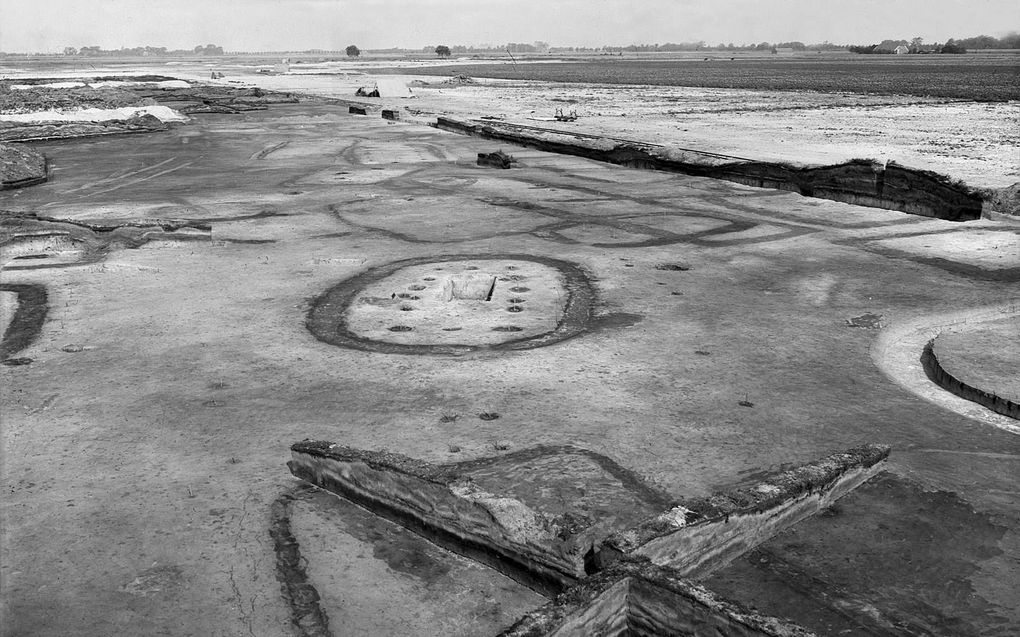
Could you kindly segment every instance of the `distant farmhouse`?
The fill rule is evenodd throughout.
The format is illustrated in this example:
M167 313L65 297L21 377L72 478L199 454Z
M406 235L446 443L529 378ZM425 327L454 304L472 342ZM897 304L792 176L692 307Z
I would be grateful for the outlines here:
M894 49L894 53L899 55L900 54L908 54L910 50L909 49L906 45L899 45Z

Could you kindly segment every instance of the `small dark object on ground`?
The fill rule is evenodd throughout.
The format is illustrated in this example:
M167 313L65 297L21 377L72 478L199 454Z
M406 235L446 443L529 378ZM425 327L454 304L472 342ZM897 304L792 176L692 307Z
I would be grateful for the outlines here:
M511 443L507 441L496 441L493 446L495 450L501 451L508 450L512 447Z
M367 113L365 108L351 105L353 106L349 106L349 113L353 114L362 115L366 115Z
M753 407L754 403L747 400L742 400L738 402L739 405L743 407Z
M487 421L491 421L499 418L501 416L497 413L493 412L482 412L477 416L481 419Z
M448 423L455 422L460 416L456 414L449 415L451 414L443 414L439 420L442 423Z
M448 452L453 453L458 453L461 451L461 447L457 445L450 445L448 448Z
M866 313L860 316L850 318L845 320L847 326L850 327L868 329L878 329L882 327L882 317L883 316L871 313Z
M32 363L33 359L26 357L20 357L16 358L10 358L3 360L0 364L7 366L19 366L28 365Z
M709 351L701 350L695 350L694 353L698 355L707 356L711 355Z
M655 270L670 271L688 271L692 269L689 265L678 263L662 263L655 266Z
M491 166L504 169L511 168L512 164L517 163L513 156L507 154L502 151L497 151L493 153L478 153L477 164L481 166Z
M371 91L367 91L364 87L359 87L355 94L356 96L367 97L380 97L379 89L372 89Z
M384 119L391 120L395 121L399 119L399 112L395 110L385 109L382 112L382 118Z

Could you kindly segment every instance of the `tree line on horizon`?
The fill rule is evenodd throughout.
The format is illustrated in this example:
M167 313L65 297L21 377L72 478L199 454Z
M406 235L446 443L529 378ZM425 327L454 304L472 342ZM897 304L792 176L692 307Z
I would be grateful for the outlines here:
M748 51L775 52L781 49L797 51L833 51L844 50L861 54L894 53L898 46L907 46L911 53L964 53L968 50L1020 49L1020 33L1011 32L1000 38L984 35L957 39L951 38L944 43L924 44L922 37L909 40L886 40L876 44L837 44L826 41L819 44L806 44L800 41L778 42L764 42L736 45L732 43L711 45L703 41L658 44L633 44L625 46L579 47L553 46L546 42L468 45L429 45L419 49L390 48L369 50L375 53L405 53L414 52L435 53L441 57L453 55L508 52L512 54L543 53L612 53L716 51ZM178 49L170 50L166 47L143 46L117 49L104 49L98 46L65 47L62 55L91 57L108 56L219 56L225 54L222 45L196 45L193 49ZM354 45L349 45L346 50L348 57L357 57L363 51ZM321 52L314 49L305 52Z
M910 54L927 54L931 53L950 54L961 54L971 50L1020 49L1020 34L1011 33L1001 38L996 38L983 35L969 38L957 39L950 38L944 43L925 44L922 38L916 37L909 41L903 40L885 40L879 44L863 45L851 45L847 47L848 51L861 54L888 54L895 53L898 47L905 46Z
M733 51L757 51L774 52L781 49L789 49L795 51L829 51L846 50L857 53L894 53L897 46L906 45L914 53L942 52L947 53L963 53L967 50L1006 49L1020 49L1020 33L1011 32L1001 38L984 35L957 39L951 38L943 44L923 44L923 38L914 38L910 40L885 40L881 43L868 45L846 44L837 44L826 41L821 43L807 44L799 41L746 43L737 45L733 43L711 45L704 41L658 44L633 44L625 46L606 45L599 47L566 47L552 46L545 42L525 43L511 43L496 46L485 44L475 46L457 45L450 46L440 45L451 54L493 53L507 51L514 53L601 53L646 52ZM407 49L393 48L374 52L407 52ZM425 53L433 52L437 47L429 45L419 50Z
M213 44L199 45L189 50L180 49L174 50L169 50L165 47L142 46L138 47L106 50L98 46L88 46L77 48L69 46L64 48L63 54L70 56L83 56L87 57L100 56L172 56L195 55L224 55L223 47Z

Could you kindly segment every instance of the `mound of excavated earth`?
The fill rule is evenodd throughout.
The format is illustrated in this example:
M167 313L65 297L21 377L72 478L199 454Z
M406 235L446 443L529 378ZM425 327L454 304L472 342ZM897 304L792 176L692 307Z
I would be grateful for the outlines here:
M31 149L18 145L0 143L0 190L22 187L44 182L47 178L47 167L45 157Z

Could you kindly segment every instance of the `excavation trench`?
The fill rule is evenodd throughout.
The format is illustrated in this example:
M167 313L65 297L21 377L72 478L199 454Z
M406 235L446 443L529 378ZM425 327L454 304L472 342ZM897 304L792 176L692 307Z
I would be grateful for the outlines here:
M806 196L954 221L977 220L988 206L985 200L990 196L934 172L904 167L891 162L885 165L867 160L855 160L832 166L799 166L790 164L762 162L698 151L686 151L684 160L669 159L658 146L636 142L613 142L610 147L607 140L568 140L569 132L539 135L509 124L488 125L440 117L435 124L438 129L508 142L549 152L577 156L614 164L725 180L755 187L790 191Z
M703 577L776 533L825 508L879 472L889 452L888 446L864 445L771 476L751 487L678 504L609 459L574 447L540 447L490 459L439 466L393 453L367 451L327 442L306 441L294 444L288 466L294 475L393 521L449 549L483 562L543 594L557 594L617 561L643 557L687 577ZM572 494L569 484L543 483L544 477L579 473L588 489ZM554 499L538 495L547 492L558 492Z
M1020 421L1020 403L1010 397L999 395L992 391L987 391L968 382L956 376L943 364L936 346L937 339L932 339L925 345L921 359L924 370L930 379L944 389L960 397L980 405L994 412Z
M701 634L698 627L713 626L714 634L791 636L811 634L789 622L742 611L686 578L700 579L783 530L820 511L882 470L890 448L868 444L770 475L753 485L679 504L605 456L571 446L539 447L473 461L437 465L393 453L361 450L334 443L308 440L294 444L288 466L294 475L399 525L449 550L480 562L555 600L526 615L502 634L508 636ZM297 596L290 581L304 585L301 571L280 579L292 607ZM290 544L276 539L282 562L287 562ZM586 487L573 494L567 474ZM295 605L296 624L310 611Z

